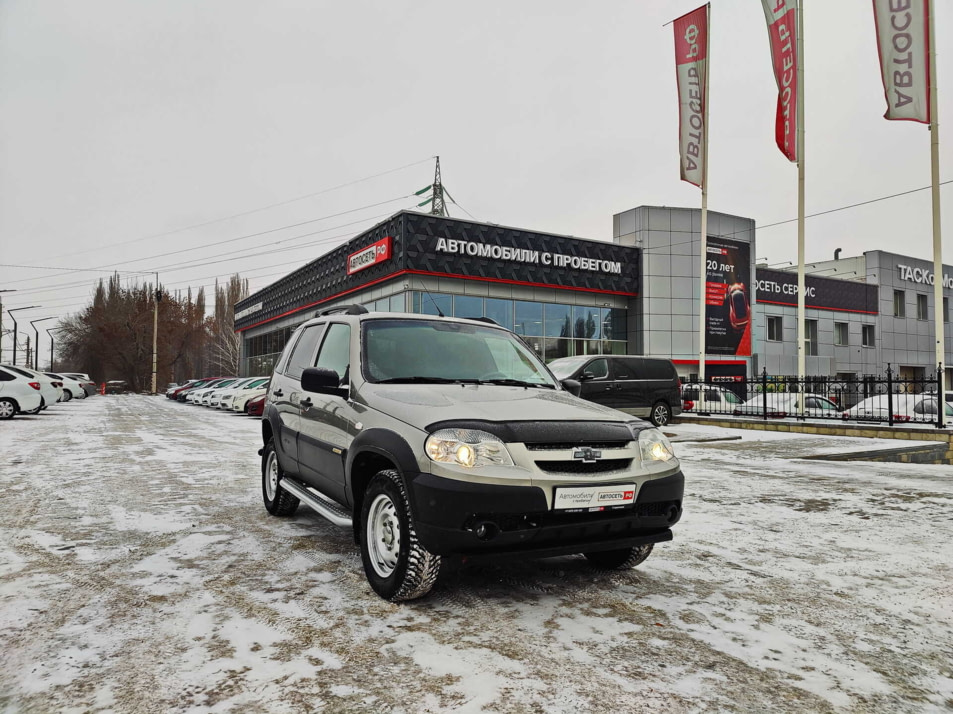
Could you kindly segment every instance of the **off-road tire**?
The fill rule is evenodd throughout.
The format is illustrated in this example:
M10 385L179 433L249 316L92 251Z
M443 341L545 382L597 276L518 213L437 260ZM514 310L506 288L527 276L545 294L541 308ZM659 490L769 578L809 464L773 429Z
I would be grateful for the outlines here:
M300 502L298 498L281 488L280 481L284 476L275 450L274 439L270 439L263 450L262 455L262 494L265 507L269 514L280 517L285 517L293 515Z
M2 398L0 401L0 420L8 420L13 418L16 414L18 410L17 404L12 399L6 398Z
M646 560L653 550L653 544L613 550L583 553L593 567L603 570L624 570L633 568Z
M665 426L671 421L672 413L670 406L665 401L657 401L652 407L650 414L650 419L653 425L657 426Z
M360 517L360 535L362 559L366 576L373 590L384 599L394 602L406 601L422 597L430 591L438 576L441 564L441 557L426 550L418 541L403 481L399 473L394 470L385 470L376 474L367 485ZM391 521L397 523L399 535L399 548L393 570L386 576L379 573L375 568L369 543L370 515L375 504L389 506Z

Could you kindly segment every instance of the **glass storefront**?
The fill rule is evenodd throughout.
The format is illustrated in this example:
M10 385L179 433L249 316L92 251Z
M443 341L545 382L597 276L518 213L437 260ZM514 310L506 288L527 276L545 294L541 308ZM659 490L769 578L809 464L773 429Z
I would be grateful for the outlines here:
M545 303L429 292L410 292L411 312L437 315L437 306L444 315L462 317L487 317L518 334L546 361L561 357L585 354L626 354L626 310L622 309L552 303Z
M466 318L487 317L518 334L547 362L560 357L590 354L626 354L626 309L524 301L430 292L410 291L364 303L368 310L375 312L411 312L421 314L453 316ZM269 375L296 326L290 326L250 338L245 343L241 374L245 376Z

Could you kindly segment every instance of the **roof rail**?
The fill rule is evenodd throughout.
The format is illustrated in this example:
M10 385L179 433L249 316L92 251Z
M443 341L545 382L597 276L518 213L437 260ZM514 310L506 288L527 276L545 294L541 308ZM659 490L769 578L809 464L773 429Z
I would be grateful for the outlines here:
M315 313L314 317L319 317L334 314L340 314L353 315L366 314L370 311L364 306L359 304L348 304L346 305L340 305L320 310Z

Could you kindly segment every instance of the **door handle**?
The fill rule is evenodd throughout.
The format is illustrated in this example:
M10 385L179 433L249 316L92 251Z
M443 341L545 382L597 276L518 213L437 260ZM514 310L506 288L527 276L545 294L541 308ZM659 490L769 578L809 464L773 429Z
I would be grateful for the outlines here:
M302 407L309 408L312 406L312 401L309 397L299 401L299 403Z
M283 396L283 391L279 388L280 389L276 389L273 393L274 396L279 397Z

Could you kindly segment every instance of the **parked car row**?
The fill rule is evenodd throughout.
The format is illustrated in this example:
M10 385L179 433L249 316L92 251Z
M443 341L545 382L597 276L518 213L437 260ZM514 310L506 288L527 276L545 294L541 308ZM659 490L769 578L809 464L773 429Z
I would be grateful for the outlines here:
M266 376L240 378L236 377L220 377L191 380L182 385L173 384L167 389L166 396L177 401L204 406L215 409L249 414L255 416L261 416L265 397L270 379Z
M69 373L39 372L23 366L3 364L0 367L0 420L8 420L19 414L35 414L58 402L66 402L76 399L83 399L97 393L96 385L85 374Z

